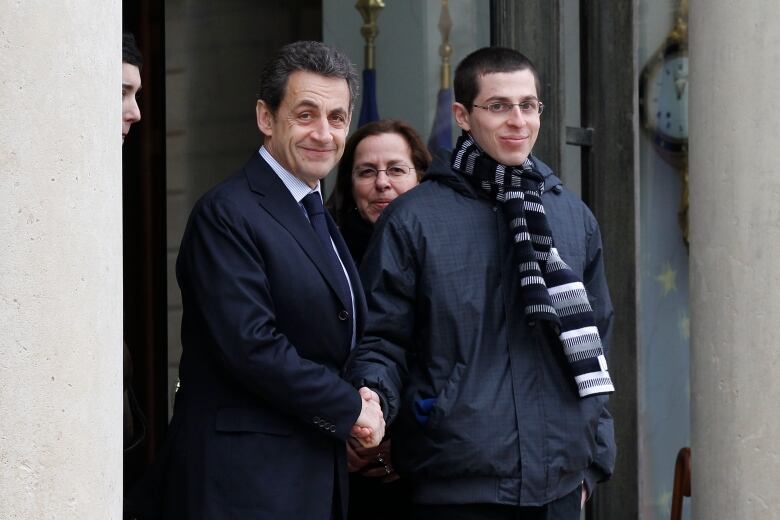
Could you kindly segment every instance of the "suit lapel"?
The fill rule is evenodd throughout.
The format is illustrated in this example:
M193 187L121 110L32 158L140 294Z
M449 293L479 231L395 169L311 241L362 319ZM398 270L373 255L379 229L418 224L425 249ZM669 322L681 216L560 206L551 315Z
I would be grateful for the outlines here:
M351 309L351 302L344 302L339 294L336 277L320 241L304 214L304 210L298 204L282 181L259 154L255 153L243 169L245 173L251 190L259 195L259 204L282 226L293 236L324 278L345 309ZM350 272L354 292L355 283ZM338 235L331 233L335 242ZM338 252L344 262L341 251Z
M326 218L330 234L335 244L339 255L346 269L350 280L355 301L356 341L361 338L365 323L366 307L366 301L359 274L348 248L342 236L330 214L326 210Z

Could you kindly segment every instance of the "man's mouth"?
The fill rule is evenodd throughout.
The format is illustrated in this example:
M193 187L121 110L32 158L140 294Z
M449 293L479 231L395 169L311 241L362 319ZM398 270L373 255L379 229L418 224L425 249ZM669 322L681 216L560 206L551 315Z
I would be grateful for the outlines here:
M520 143L526 141L528 138L528 136L503 136L501 139L506 142L511 143Z
M318 155L323 155L332 153L336 150L334 149L321 149L302 147L302 148L306 153L310 153Z

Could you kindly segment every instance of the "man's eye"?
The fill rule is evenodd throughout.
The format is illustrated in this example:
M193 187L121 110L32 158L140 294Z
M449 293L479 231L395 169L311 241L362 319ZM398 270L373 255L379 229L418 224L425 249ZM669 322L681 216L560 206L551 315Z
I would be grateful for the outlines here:
M525 102L519 104L520 109L524 112L536 112L537 110L537 105L533 102Z
M507 110L507 105L504 103L492 103L488 105L488 109L492 112L503 112Z
M299 114L298 117L301 120L307 121L312 119L312 114L308 112L306 112Z
M342 115L335 115L330 118L332 124L337 125L344 125L345 123L345 117Z

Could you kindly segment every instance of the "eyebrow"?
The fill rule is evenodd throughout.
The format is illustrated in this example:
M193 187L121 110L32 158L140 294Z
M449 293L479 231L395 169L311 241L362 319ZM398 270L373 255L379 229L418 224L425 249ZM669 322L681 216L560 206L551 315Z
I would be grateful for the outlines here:
M305 99L300 101L293 107L293 110L297 110L301 108L312 108L319 109L319 105L313 101Z
M487 99L484 103L495 102L504 102L511 103L511 99L505 96L494 96ZM533 95L529 96L521 97L521 102L532 101L532 100L539 101L538 97Z
M302 99L298 103L291 108L295 111L302 109L314 109L319 111L321 108L320 104L313 100L307 99ZM337 107L326 113L329 115L334 115L334 114L347 116L348 112L347 110L341 107Z
M405 159L390 159L386 161L387 166L401 165L408 166L407 162L414 162L412 161L408 161ZM366 161L356 163L354 167L368 166L375 167L378 165L378 162Z

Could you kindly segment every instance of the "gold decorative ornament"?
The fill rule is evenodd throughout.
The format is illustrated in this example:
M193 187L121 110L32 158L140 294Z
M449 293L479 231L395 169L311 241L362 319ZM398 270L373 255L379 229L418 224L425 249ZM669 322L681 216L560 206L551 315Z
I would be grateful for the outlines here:
M357 0L355 7L360 13L364 22L361 28L361 34L365 41L364 68L369 69L374 69L375 60L374 57L374 43L379 31L378 30L377 19L380 10L385 7L384 0Z

